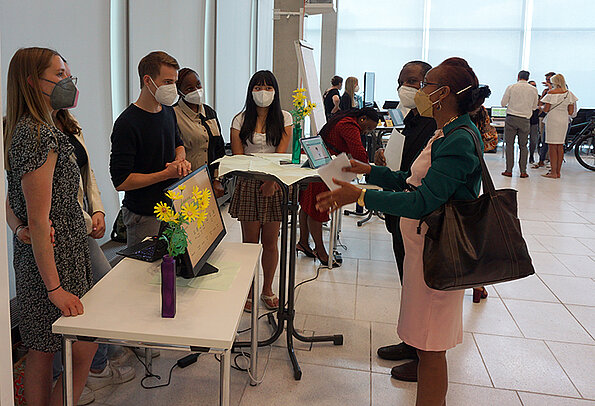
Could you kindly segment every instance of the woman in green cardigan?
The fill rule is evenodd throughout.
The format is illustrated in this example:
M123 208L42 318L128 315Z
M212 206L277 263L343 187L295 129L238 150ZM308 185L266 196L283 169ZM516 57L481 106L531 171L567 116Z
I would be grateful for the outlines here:
M415 98L416 106L421 115L435 118L438 129L411 167L410 172L392 171L385 167L371 166L354 160L345 171L368 175L368 182L393 191L365 190L345 182L334 180L342 188L318 195L318 206L320 210L336 210L340 207L357 201L371 210L377 210L401 217L400 225L405 247L404 273L398 329L398 334L403 341L417 349L419 360L417 368L417 406L442 406L446 404L447 380L446 351L462 342L462 302L464 291L439 291L431 289L425 284L423 276L423 242L427 228L424 224L418 233L419 219L437 209L451 198L457 200L469 200L477 198L480 188L481 168L472 136L462 126L471 128L481 141L481 136L468 114L482 104L491 91L485 86L479 86L478 79L465 60L458 58L449 58L427 73Z

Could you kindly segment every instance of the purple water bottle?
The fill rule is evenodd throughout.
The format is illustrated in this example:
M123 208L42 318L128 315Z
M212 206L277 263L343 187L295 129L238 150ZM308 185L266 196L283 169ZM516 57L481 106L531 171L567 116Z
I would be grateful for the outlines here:
M162 318L174 318L176 313L176 282L175 259L165 254L161 266L161 287L162 309Z

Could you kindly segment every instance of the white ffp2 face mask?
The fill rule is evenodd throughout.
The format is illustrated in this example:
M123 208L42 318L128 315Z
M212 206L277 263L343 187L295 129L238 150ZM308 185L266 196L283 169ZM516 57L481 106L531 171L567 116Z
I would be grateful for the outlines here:
M152 78L151 79L152 83L156 86L156 90L154 94L151 92L155 98L158 103L168 106L172 106L175 103L178 96L177 89L175 84L170 84L159 86L156 85Z
M197 89L183 96L184 100L192 104L200 105L203 104L204 100L204 91L201 87L201 89Z
M262 107L269 107L272 103L274 100L275 94L275 90L271 91L261 90L259 91L253 91L252 94L254 100L257 106Z

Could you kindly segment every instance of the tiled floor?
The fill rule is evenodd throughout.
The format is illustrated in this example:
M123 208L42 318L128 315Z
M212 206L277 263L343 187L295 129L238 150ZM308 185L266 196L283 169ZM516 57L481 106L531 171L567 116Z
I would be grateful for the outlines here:
M480 304L472 304L469 290L464 300L464 343L448 353L450 386L447 401L451 405L595 406L595 173L585 170L568 157L561 180L542 179L543 170L529 170L529 179L505 178L499 174L503 169L502 156L498 154L486 156L497 187L513 187L519 191L519 211L526 239L538 274L523 280L489 287L489 298ZM345 336L344 345L296 343L296 352L304 374L301 381L294 381L288 360L284 335L270 348L260 349L260 375L269 358L263 383L255 388L250 386L245 372L232 371L232 405L250 406L255 405L413 405L416 385L391 380L389 372L394 363L380 360L374 353L379 346L397 342L396 329L399 308L400 288L389 237L382 221L377 218L358 229L354 218L344 217L342 242L347 245L343 267L331 271L323 270L318 279L297 289L296 325L305 335L339 333ZM173 372L171 386L162 389L146 390L140 387L141 365L136 363L137 378L130 383L98 391L96 405L216 405L218 397L218 363L212 356L201 355L197 364ZM180 354L162 351L162 355L154 361L154 370L165 379L170 368ZM315 275L315 262L300 255L298 259L297 280L305 280ZM229 241L240 241L240 231L238 223L225 215ZM269 330L263 317L259 334L264 338ZM249 326L249 319L245 315L241 328Z

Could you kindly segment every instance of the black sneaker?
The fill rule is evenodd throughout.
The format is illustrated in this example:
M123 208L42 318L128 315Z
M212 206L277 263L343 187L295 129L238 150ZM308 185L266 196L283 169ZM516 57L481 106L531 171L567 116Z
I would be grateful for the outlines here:
M417 378L418 360L414 360L394 367L391 370L391 377L398 380L402 381L411 382L417 382Z
M387 360L397 361L407 359L417 360L418 358L417 352L415 348L403 342L399 343L401 344L387 346L378 348L377 353L380 358Z

